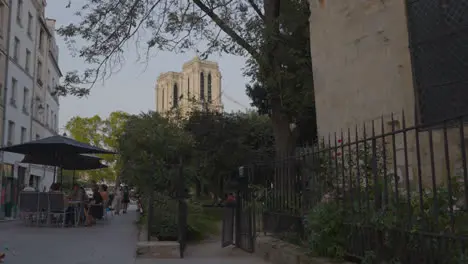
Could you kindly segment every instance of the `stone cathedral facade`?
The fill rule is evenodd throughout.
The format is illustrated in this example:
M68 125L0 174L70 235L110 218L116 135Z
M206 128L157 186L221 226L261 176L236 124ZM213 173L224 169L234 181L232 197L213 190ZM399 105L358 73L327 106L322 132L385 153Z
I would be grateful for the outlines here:
M193 59L183 64L182 72L167 72L160 74L157 80L155 89L156 91L156 112L165 113L176 108L184 115L193 108L222 111L223 107L221 97L221 75L218 63L210 61L202 60L198 56Z

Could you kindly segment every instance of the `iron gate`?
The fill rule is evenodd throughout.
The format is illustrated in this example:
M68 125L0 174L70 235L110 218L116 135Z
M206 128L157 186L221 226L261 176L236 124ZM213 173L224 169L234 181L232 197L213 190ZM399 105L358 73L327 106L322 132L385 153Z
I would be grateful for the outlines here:
M255 233L254 218L254 205L252 197L252 193L247 185L246 185L237 192L236 215L236 242L236 246L250 253L254 252Z
M226 247L234 244L234 233L235 213L236 207L234 206L227 206L223 208L223 213L222 234L222 247Z
M236 200L234 204L228 204L224 207L222 237L222 247L226 247L230 245L234 245L250 253L254 252L255 234L255 222L253 193L249 187L249 184L252 176L246 168L240 166L237 182Z

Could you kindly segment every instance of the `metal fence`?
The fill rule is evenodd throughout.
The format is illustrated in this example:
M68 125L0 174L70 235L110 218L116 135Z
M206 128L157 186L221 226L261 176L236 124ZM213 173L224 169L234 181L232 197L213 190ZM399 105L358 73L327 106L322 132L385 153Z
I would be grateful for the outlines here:
M299 149L295 155L283 158L276 162L253 164L247 168L252 176L249 186L255 197L255 208L261 208L263 231L297 242L314 241L319 234L332 221L336 222L336 242L347 255L361 260L372 255L377 261L397 261L401 263L465 263L468 259L467 247L468 239L468 176L466 152L468 141L465 130L466 115L423 126L410 125L403 114L382 119L320 139L317 145ZM316 252L325 255L330 252Z

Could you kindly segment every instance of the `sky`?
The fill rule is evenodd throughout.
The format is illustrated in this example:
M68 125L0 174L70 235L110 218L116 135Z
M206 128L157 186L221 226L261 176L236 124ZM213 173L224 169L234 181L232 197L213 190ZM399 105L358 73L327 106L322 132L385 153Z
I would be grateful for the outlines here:
M107 117L112 111L123 111L134 114L151 110L155 110L155 86L157 77L160 73L170 71L181 71L182 64L194 57L196 53L177 54L157 51L148 63L138 61L138 52L130 45L128 51L125 55L126 62L122 69L104 82L96 83L87 98L78 98L70 96L60 98L60 106L59 123L61 132L67 121L75 116L88 117L98 114L102 117ZM218 61L222 77L222 99L226 112L244 110L250 107L250 101L245 92L245 84L249 81L242 76L242 69L245 63L245 59L241 57L224 55L220 56L209 56L209 60ZM65 8L67 1L61 1L53 0L48 2L46 9L46 17L56 19L57 27L79 21L77 17L73 15L74 9ZM86 69L87 65L80 58L72 56L62 38L57 35L57 44L59 48L59 63L61 70L64 74L69 71Z

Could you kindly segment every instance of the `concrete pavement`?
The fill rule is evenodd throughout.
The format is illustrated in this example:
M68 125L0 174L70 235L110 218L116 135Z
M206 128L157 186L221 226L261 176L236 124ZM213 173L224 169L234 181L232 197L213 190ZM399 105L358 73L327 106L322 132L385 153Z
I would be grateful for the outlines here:
M221 242L214 240L198 244L188 245L184 259L150 259L138 258L134 264L208 264L266 264L269 262L266 262L260 258L246 252L238 248L232 247L221 248Z
M221 248L219 241L208 241L204 243L188 246L185 259L135 259L137 236L137 229L134 222L137 218L136 207L131 205L128 214L113 217L109 222L101 221L94 227L64 228L30 227L19 221L0 223L0 252L7 248L5 264L130 264L220 264L265 264L266 262L237 248Z
M110 221L100 221L96 226L90 227L66 228L29 227L18 221L0 223L0 251L5 251L6 246L8 249L5 264L28 264L30 263L47 264L133 264L135 256L135 247L137 240L137 230L134 222L136 219L136 207L132 206L128 214L113 217Z

